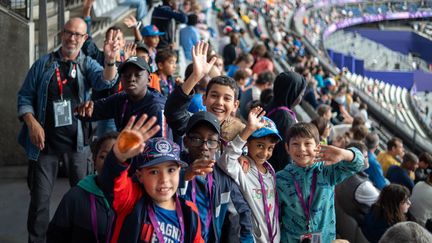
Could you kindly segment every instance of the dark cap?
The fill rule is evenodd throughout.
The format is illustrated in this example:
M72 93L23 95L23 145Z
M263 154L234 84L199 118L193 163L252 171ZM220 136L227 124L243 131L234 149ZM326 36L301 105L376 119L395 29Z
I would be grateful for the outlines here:
M137 42L136 45L136 50L144 50L148 53L149 52L147 47L144 43L140 41L141 42Z
M163 138L159 137L157 138L152 138L147 141L143 152L137 156L135 158L137 168L141 168L153 166L169 161L177 162L181 167L187 167L187 163L183 162L180 158L180 147L175 143L168 139Z
M187 125L186 129L186 133L189 133L191 129L201 122L205 122L209 124L210 126L216 130L219 135L220 133L220 124L216 116L213 114L209 112L204 111L200 111L198 112L197 112L192 116L190 118Z
M143 70L147 70L150 74L151 73L150 68L148 64L142 57L133 56L129 58L119 66L118 73L121 74L124 70L126 66L130 65L134 65Z

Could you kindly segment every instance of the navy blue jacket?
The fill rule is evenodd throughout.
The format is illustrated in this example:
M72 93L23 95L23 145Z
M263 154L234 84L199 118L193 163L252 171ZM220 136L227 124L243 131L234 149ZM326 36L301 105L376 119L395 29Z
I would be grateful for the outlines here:
M240 242L254 242L252 232L252 220L251 211L240 190L237 184L217 166L214 166L213 177L214 182L212 187L213 195L212 201L213 203L213 210L212 221L213 231L208 232L208 242L220 242L224 221L229 214L228 209L229 202L232 202L240 218ZM180 180L179 188L180 196L188 200L192 201L192 194L191 190L192 186L192 182L185 182L184 180ZM196 187L197 193L201 194L206 193L206 187L207 183L203 183L199 180L196 179ZM204 223L202 221L202 227L205 227Z
M86 121L96 121L110 119L114 118L117 129L119 131L124 128L132 115L136 115L138 117L145 113L150 117L154 116L158 118L158 123L161 127L161 131L154 137L170 137L168 129L165 124L165 120L163 113L166 99L164 96L150 88L148 88L146 95L140 101L134 102L130 100L125 92L118 93L106 98L100 99L94 102L94 105L92 117L79 117L79 119Z
M167 5L161 5L154 8L151 20L151 24L157 26L160 32L165 32L165 35L161 35L159 44L157 48L160 49L164 48L174 42L174 27L171 20L174 19L176 22L185 23L187 22L187 15L182 12L174 10L171 6Z

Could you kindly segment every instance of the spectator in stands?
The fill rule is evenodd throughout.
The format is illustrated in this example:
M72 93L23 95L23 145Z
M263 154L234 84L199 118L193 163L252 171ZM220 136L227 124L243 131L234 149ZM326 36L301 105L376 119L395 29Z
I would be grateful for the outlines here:
M358 224L362 223L365 215L369 212L370 208L377 200L380 192L373 184L368 177L368 175L363 171L369 167L367 152L368 153L367 147L362 142L356 141L348 144L347 148L354 147L360 150L364 157L364 163L363 170L358 172L344 181L340 184L336 186L335 191L336 196L341 206L345 212L356 220Z
M418 167L415 172L415 183L426 180L426 179L428 176L428 171L432 170L432 155L427 152L422 152L419 157L419 162Z
M154 8L153 13L151 19L151 24L156 26L159 30L167 34L161 36L159 44L157 47L158 49L162 49L166 47L174 48L175 36L176 30L175 26L173 26L172 21L173 20L180 23L187 23L187 15L182 12L177 10L177 5L175 0L163 0L161 5Z
M267 48L264 44L258 44L251 50L251 54L255 57L255 62L252 68L253 73L256 74L260 74L260 73L265 71L269 71L273 72L274 70L274 65L269 52Z
M332 113L331 108L329 105L325 104L322 104L318 106L316 110L318 115L318 116L322 117L330 122L332 117Z
M331 145L341 148L345 148L351 141L350 136L346 133L342 133L332 138L331 143Z
M113 87L117 78L117 70L115 62L120 45L112 31L104 45L105 69L91 58L86 56L81 52L81 48L87 37L86 24L81 18L72 18L64 25L61 35L61 48L38 59L33 65L27 75L18 93L18 118L25 123L19 136L19 142L25 149L29 163L28 184L31 196L27 223L29 234L29 242L45 242L49 219L49 208L50 198L58 171L58 161L62 160L69 166L69 182L72 187L87 174L87 160L89 153L90 130L89 125L78 120L73 116L71 110L80 102L79 97L87 101L90 97L90 87L97 90Z
M254 62L253 56L251 54L247 53L240 53L237 58L232 64L228 65L227 76L232 77L234 76L235 72L239 69L250 69L252 66Z
M136 45L136 56L143 58L147 63L150 63L150 54L145 44L141 42L138 42Z
M432 171L429 171L428 175L425 181L421 181L416 184L413 189L411 197L412 206L409 211L411 215L415 220L418 223L423 226L426 226L426 222L432 219L432 199L431 201L432 195Z
M166 97L173 91L177 83L181 83L183 82L179 77L175 78L174 76L176 69L177 56L176 52L170 49L166 48L167 49L160 50L157 54L155 60L158 68L156 72L151 73L148 86L152 88L161 93Z
M386 175L387 173L388 168L392 165L400 165L400 159L404 156L405 152L402 140L396 137L394 137L387 142L387 151L383 151L378 154L377 159L380 163L382 167L383 171L383 174Z
M346 87L344 86L340 86L334 98L332 99L331 104L333 112L336 112L337 116L336 114L337 123L352 123L353 119L349 114L346 108L347 103L346 102Z
M263 90L270 89L273 87L273 84L275 77L274 73L270 72L271 71L267 71L260 74L252 87L244 92L240 98L240 113L242 117L246 119L248 115L247 110L248 107L251 101L259 101L260 99L261 94Z
M408 189L406 187L396 184L391 184L383 188L381 192L377 202L373 204L371 209L369 213L365 216L365 219L362 225L362 230L366 238L372 243L378 242L381 237L385 232L389 228L393 225L400 222L406 221L407 218L406 215L411 204L409 198L410 194Z
M222 55L223 57L225 67L225 71L229 71L228 70L229 65L233 64L234 62L237 58L240 52L239 49L240 42L240 38L238 34L234 32L231 32L229 36L230 36L230 43L226 45L223 49Z
M401 242L424 243L428 243L432 242L432 234L418 224L414 222L401 222L394 225L388 229L380 239L379 243L388 243Z
M307 102L315 109L318 107L318 103L316 89L316 81L311 79L307 77L309 76L310 78L310 73L308 72L302 76L305 76L307 81L307 86L305 91L304 100Z
M322 117L318 117L314 119L310 122L312 123L317 127L319 134L320 140L320 144L324 145L328 145L328 138L330 134L330 125L329 121Z
M369 129L366 127L367 126L362 124L360 125L354 127L354 125L350 130L350 132L352 140L360 141L364 141L363 140L369 132Z
M241 97L246 90L247 88L246 86L248 78L252 75L252 73L247 71L247 70L242 69L238 69L233 77L239 87L239 95L240 99Z
M389 184L389 181L384 177L381 165L380 164L377 160L375 153L379 145L379 137L377 133L372 132L365 136L364 142L368 149L368 157L369 167L365 171L369 176L369 178L379 190L382 190L385 186Z
M179 34L180 38L179 44L182 46L184 53L187 62L192 62L192 47L197 44L200 40L201 39L200 34L196 26L198 22L198 18L196 14L189 14L188 19L187 26L181 29Z
M320 89L325 87L324 82L324 71L322 67L320 65L319 68L317 70L315 75L314 76L314 77L317 82L317 87L320 88Z
M392 183L394 183L402 185L406 187L407 187L411 192L414 186L414 181L409 177L410 173L414 173L414 172L418 166L418 157L414 154L410 152L407 152L403 157L403 161L400 166L398 165L394 165L390 166L387 172L386 176L388 180Z
M106 229L110 227L110 223L114 220L114 213L105 196L101 188L102 174L102 169L107 155L111 150L118 136L118 132L112 132L104 135L93 142L91 147L92 157L96 174L90 175L81 180L78 185L70 189L63 197L58 207L52 220L51 220L47 234L47 243L68 242L81 243L90 242L108 242L110 237L109 233ZM96 226L98 231L94 232Z
M274 84L274 94L273 99L266 109L267 113L266 116L274 121L280 134L285 134L292 125L297 122L296 114L292 109L301 102L306 85L304 77L294 72L282 72L276 78ZM277 144L272 156L269 160L270 163L276 171L282 170L291 160L285 149L284 141Z

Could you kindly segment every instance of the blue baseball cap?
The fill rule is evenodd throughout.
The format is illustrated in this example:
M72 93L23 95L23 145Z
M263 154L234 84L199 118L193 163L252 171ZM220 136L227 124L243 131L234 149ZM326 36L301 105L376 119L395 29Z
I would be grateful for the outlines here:
M154 36L158 36L165 35L165 32L160 32L158 28L154 25L148 25L141 28L141 35L144 37Z
M180 147L175 143L170 140L160 137L156 138L152 138L147 141L144 151L142 153L135 157L136 167L139 168L143 168L153 166L169 161L177 162L180 166L185 167L189 166L185 162L180 159Z
M275 135L281 142L282 138L281 136L280 136L275 124L272 120L265 116L261 118L264 120L264 126L261 128L255 131L251 136L255 138L260 138L269 135Z

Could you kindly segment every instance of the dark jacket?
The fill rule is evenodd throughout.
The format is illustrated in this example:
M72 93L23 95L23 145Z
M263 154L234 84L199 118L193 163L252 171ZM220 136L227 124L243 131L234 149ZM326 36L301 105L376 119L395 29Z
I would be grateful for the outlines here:
M269 118L273 120L283 140L276 145L271 158L268 160L276 172L282 170L291 160L285 149L285 137L288 130L296 121L292 114L283 110L277 110L270 114L268 113L280 107L285 106L292 110L295 102L305 89L306 85L306 80L300 75L294 72L283 72L276 77L274 84L274 98L266 110Z
M150 88L148 88L147 92L143 99L137 102L134 102L128 99L128 95L124 92L118 93L110 96L110 97L101 99L94 102L94 105L92 117L78 117L82 120L87 121L96 121L114 118L116 126L119 131L124 128L132 115L136 115L138 117L145 113L150 117L154 116L158 118L158 123L161 127L161 131L155 136L164 137L170 136L167 126L164 125L165 123L163 114L166 98L159 93Z
M160 5L154 8L151 20L151 24L157 26L160 32L165 32L165 35L161 35L159 44L157 49L161 49L166 47L174 42L175 26L171 21L173 18L176 22L185 23L187 22L187 15L182 12L174 10L171 6L167 5Z
M191 115L191 113L187 111L193 97L194 93L190 94L189 96L185 94L180 86L179 86L167 97L164 114L167 122L170 127L175 135L181 136L185 134L187 124Z
M47 242L50 243L66 242L75 243L92 243L96 242L95 232L93 230L91 214L91 209L90 194L93 194L95 198L96 213L99 242L106 242L106 238L110 231L110 225L114 218L114 213L109 204L102 191L96 183L96 176L92 175L86 177L79 182L78 185L72 188L65 194L60 203L51 222L50 222L47 234Z
M366 215L362 225L362 231L367 240L371 243L377 243L382 236L385 232L386 230L392 226L387 222L378 206L373 205L369 213Z
M112 232L111 242L125 242L129 243L138 242L149 242L154 230L148 216L146 205L151 199L144 194L143 185L133 182L132 178L128 176L128 165L124 163L120 163L112 151L106 157L102 175L102 187L112 207L116 214L116 218ZM185 228L184 243L199 243L203 242L201 235L201 225L197 206L191 202L181 199L180 202L182 209Z
M213 177L214 181L213 186L213 196L212 200L213 204L213 217L212 222L213 230L209 232L208 238L208 242L221 242L222 230L225 219L229 217L228 206L230 201L232 202L240 218L240 225L230 225L238 229L233 231L240 231L240 242L254 242L252 232L252 222L251 211L240 190L237 184L217 166L214 166ZM179 187L180 195L187 200L192 201L192 183L183 181L180 181ZM196 178L196 187L197 193L202 194L206 192L207 183L204 183L203 180ZM205 227L205 223L202 222L202 227ZM224 232L225 235L228 232Z

